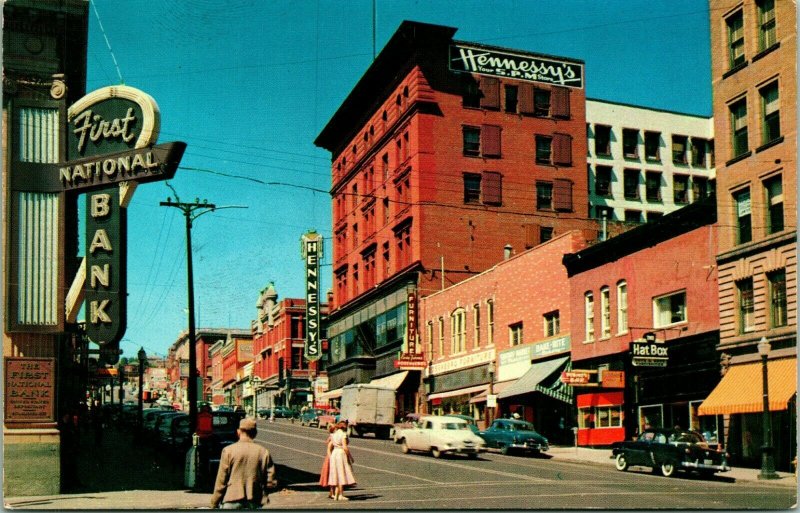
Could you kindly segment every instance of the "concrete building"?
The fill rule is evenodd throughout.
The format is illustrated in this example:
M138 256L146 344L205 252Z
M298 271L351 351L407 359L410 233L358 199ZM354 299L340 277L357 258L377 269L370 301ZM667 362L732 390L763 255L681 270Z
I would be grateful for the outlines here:
M37 185L48 165L62 161L66 155L59 123L64 118L68 107L85 93L87 33L89 4L84 0L46 1L10 0L3 3L3 120L2 145L3 163L1 200L4 262L2 272L3 291L4 423L4 496L58 494L62 489L62 478L69 478L67 467L73 458L70 447L61 445L58 421L86 398L88 360L85 341L66 306L67 291L78 269L77 198L64 192L42 192ZM25 366L43 376L37 385L14 378L17 366ZM46 392L33 397L34 387Z
M398 351L405 352L409 295L422 297L490 268L502 259L506 244L522 251L569 230L598 227L588 216L587 179L582 158L586 154L584 68L580 60L454 41L455 28L404 21L314 142L332 153L333 245L334 299L329 316L328 335L331 343L330 388L384 378L401 372L394 364ZM411 406L420 387L420 373L414 370L394 383Z
M508 251L507 258L487 271L420 299L419 325L423 331L425 352L430 361L425 380L427 410L434 413L461 413L471 415L484 426L493 416L518 413L555 441L560 441L574 416L571 391L559 381L560 371L568 369L572 336L570 332L570 298L567 274L562 262L563 256L586 247L585 235L579 231L571 231L514 256ZM486 408L486 400L491 385L491 393L499 395L499 409ZM559 418L566 422L559 428Z
M774 444L776 467L787 471L796 453L797 248L796 243L797 197L797 67L796 5L792 2L768 0L710 0L713 105L716 138L719 241L716 262L719 274L720 355L726 372L721 383L701 409L701 413L725 415L729 424L728 447L752 466L759 465L762 445ZM768 361L772 441L765 440L762 424L763 405L758 344L764 338L771 346Z
M588 150L587 166L590 216L599 219L622 221L634 223L649 222L712 193L714 176L714 130L712 118L594 99L587 99L586 106Z
M722 429L715 418L698 417L698 408L719 380L719 362L715 353L719 338L717 310L709 305L716 305L717 275L714 259L717 237L715 202L712 195L657 220L565 257L564 262L569 276L572 373L566 376L574 391L578 410L577 444L587 446L608 446L613 442L628 439L646 426L694 428L717 435ZM639 358L633 348L645 339L655 347L654 358Z

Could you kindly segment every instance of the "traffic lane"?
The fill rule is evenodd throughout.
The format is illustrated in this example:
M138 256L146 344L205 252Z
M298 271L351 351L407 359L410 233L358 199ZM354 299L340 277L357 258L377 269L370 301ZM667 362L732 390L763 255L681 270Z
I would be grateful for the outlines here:
M486 453L477 461L456 457L439 460L423 454L404 455L394 442L367 438L352 438L351 443L356 460L354 469L359 485L350 495L376 503L374 507L386 507L416 504L419 508L481 507L481 496L490 496L518 507L568 507L556 504L534 506L528 502L537 498L557 498L572 507L653 507L676 508L719 507L738 508L745 504L760 508L776 507L783 508L793 505L795 500L794 491L784 488L765 488L762 483L754 486L696 479L665 478L645 473L619 472L609 466L587 463L561 462L547 459ZM324 452L326 432L287 424L269 424L268 446L275 445L274 451L278 457L302 468L317 479Z

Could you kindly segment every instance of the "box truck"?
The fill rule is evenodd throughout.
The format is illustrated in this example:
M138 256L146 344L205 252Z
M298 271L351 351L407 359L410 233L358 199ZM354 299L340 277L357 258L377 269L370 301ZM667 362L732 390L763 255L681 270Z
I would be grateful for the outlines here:
M376 438L389 439L395 416L395 389L367 384L354 384L342 387L340 419L348 421L348 435L353 436L362 436L366 433L373 433Z

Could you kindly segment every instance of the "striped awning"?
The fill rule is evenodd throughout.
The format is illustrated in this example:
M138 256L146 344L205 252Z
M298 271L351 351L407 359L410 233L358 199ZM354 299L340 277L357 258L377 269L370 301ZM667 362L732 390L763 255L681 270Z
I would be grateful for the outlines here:
M437 393L429 394L427 397L428 401L450 397L472 394L478 392L482 392L487 389L488 385L485 384L469 387Z
M492 390L493 394L499 394L507 387L515 382L514 380L508 380L510 381L498 382L493 384ZM475 396L470 399L470 403L475 404L479 403L486 402L488 393L488 385L486 390Z
M762 362L756 362L731 366L716 387L700 406L698 411L698 415L740 414L745 413L757 413L763 411L763 395L762 388L763 378ZM767 361L768 379L769 411L775 411L787 410L790 399L796 394L797 384L797 373L796 358L787 358L783 359Z
M514 396L537 392L567 403L571 403L573 398L572 387L564 384L560 378L560 370L569 370L570 362L569 356L533 364L529 370L514 383L498 394L498 399L502 400Z

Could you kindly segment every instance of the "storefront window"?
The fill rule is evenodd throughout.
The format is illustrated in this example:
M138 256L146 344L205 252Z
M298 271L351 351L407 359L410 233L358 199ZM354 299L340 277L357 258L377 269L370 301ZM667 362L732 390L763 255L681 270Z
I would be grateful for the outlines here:
M578 427L581 429L607 428L622 427L622 405L607 405L605 406L585 407L579 409L578 416Z
M639 427L640 431L649 428L663 427L663 405L655 405L643 406L639 408Z
M588 429L594 427L593 418L593 408L588 407L586 408L580 408L578 411L578 427L581 429Z

